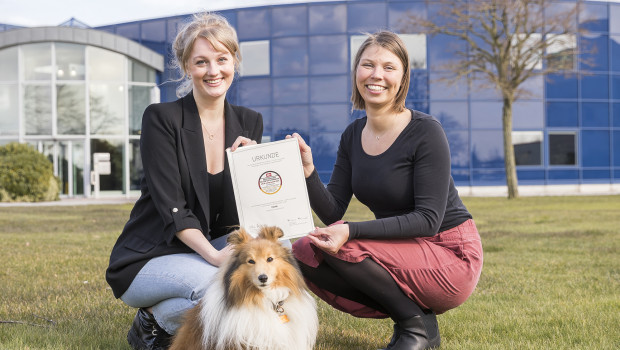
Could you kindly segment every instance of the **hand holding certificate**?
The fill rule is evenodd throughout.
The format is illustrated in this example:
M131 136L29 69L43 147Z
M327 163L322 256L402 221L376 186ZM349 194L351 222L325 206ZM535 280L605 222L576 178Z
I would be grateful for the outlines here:
M240 223L250 234L256 236L261 226L278 226L283 230L284 234L283 240L303 236L314 229L312 213L310 208L308 196L298 144L296 139L292 138L284 140L242 147L233 152L226 150Z

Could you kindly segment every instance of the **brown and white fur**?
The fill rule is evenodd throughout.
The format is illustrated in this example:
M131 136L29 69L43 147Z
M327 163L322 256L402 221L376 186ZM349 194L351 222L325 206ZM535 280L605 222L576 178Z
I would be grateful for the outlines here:
M309 293L290 249L283 247L277 240L284 235L279 227L263 227L257 238L253 238L242 228L232 233L227 240L233 247L234 253L221 268L214 280L197 306L187 313L185 322L178 331L169 350L310 350L314 346L318 329L318 320L315 301Z

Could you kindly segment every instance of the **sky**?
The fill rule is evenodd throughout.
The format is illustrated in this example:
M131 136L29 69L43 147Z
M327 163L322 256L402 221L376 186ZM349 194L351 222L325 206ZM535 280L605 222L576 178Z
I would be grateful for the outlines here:
M193 13L208 10L214 11L226 9L266 5L270 4L301 3L315 2L324 0L0 0L0 23L27 27L44 26L56 26L72 18L72 17L92 27L148 19Z
M79 20L92 27L148 19L193 13L208 10L215 11L219 10L272 4L317 2L327 0L0 0L0 23L29 27L42 26L56 26L72 18ZM620 0L608 0L619 4Z

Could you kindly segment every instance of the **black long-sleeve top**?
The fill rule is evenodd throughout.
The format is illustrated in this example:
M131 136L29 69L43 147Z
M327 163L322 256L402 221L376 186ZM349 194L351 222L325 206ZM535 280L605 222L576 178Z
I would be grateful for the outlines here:
M315 170L307 180L311 207L324 224L330 224L341 219L345 213L353 194L374 213L376 219L362 222L349 222L350 230L350 239L361 238L398 238L432 236L439 232L455 227L472 217L460 199L451 176L450 153L447 138L439 122L434 117L412 110L412 119L390 147L384 153L374 156L366 154L362 147L361 140L362 131L367 121L367 117L357 119L347 127L341 137L336 161L329 184L325 188Z

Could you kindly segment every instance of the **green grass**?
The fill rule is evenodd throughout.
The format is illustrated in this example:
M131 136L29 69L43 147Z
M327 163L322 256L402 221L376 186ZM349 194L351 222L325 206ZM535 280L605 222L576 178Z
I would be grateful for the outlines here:
M502 198L463 198L474 217L482 236L485 253L483 272L477 289L465 304L438 317L444 349L619 349L620 342L620 196L532 197L509 200ZM24 323L0 323L0 349L129 349L125 337L134 314L133 310L114 298L104 278L109 252L129 214L132 205L94 205L75 207L0 207L0 322L15 321ZM316 349L376 349L385 345L391 334L390 320L357 319L334 310L320 300L318 309L321 326ZM372 218L367 209L355 201L346 216L347 220L362 220Z

